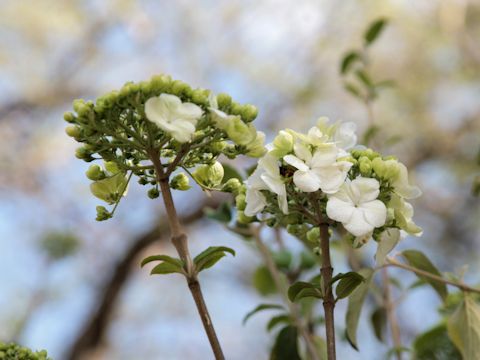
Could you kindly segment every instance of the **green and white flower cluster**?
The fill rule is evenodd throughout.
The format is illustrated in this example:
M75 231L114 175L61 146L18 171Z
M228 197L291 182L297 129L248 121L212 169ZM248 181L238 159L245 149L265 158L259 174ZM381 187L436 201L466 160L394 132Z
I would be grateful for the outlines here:
M247 180L242 194L237 196L237 206L240 210L239 217L242 222L253 221L255 216L261 213L266 215L260 218L273 226L282 225L295 235L309 239L315 239L320 224L341 225L352 236L355 247L361 245L373 236L378 241L388 236L388 242L392 244L400 239L400 230L413 235L421 235L421 230L413 221L413 208L406 200L420 196L421 192L417 187L409 184L407 168L394 157L384 157L370 149L356 145L357 140L355 124L351 123L328 124L328 119L322 118L306 135L288 129L281 131L271 144L267 145L268 152L259 161L257 168Z
M241 154L253 157L261 157L266 151L264 145L265 135L255 129L252 123L258 114L257 108L251 105L241 105L235 102L226 94L214 95L211 91L203 89L193 89L187 84L165 75L159 75L140 83L127 83L118 91L111 91L95 101L74 100L73 106L75 113L65 113L64 118L70 124L66 129L66 133L82 144L76 151L76 156L88 162L103 159L105 166L92 165L87 172L87 177L95 182L91 186L92 193L97 197L115 206L126 192L132 174L138 176L140 184L153 186L147 193L153 199L159 195L158 182L160 178L169 178L171 188L185 190L190 189L188 173L202 188L220 190L224 187L222 165L216 161L222 154L232 159ZM113 215L102 206L97 208L97 220L105 220ZM159 162L163 171L157 175L155 162ZM183 169L186 173L173 173L178 169ZM230 182L227 189L235 185Z

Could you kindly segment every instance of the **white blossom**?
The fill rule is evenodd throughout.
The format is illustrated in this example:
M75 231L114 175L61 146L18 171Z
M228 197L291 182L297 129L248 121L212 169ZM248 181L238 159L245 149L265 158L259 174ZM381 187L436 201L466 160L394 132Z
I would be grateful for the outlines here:
M145 104L145 112L147 119L153 122L160 128L170 134L173 138L182 143L190 141L193 133L194 133L197 122L203 113L200 107L192 103L183 103L177 96L168 94L161 94L161 96L149 98Z
M327 205L327 216L331 219L342 223L345 228L352 234L358 237L369 233L375 228L383 226L386 220L387 210L383 202L377 199L380 185L376 179L359 177L351 181L347 179L338 192L330 196Z

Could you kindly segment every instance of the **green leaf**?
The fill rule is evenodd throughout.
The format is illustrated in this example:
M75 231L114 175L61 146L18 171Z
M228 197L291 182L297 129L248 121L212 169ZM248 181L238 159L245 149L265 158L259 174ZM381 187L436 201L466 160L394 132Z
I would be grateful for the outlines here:
M142 267L148 263L155 261L161 261L175 265L181 267L183 267L183 261L177 258L174 258L167 255L152 255L154 256L149 256L142 260L141 264L141 268Z
M364 98L360 90L354 84L347 82L344 85L345 90L355 97L363 101Z
M264 296L276 293L277 289L273 279L268 269L264 266L260 266L254 271L252 278L253 285L260 294Z
M384 28L387 23L387 19L382 18L373 22L367 30L364 35L364 39L367 46L373 43L378 37Z
M204 210L206 217L223 223L229 223L232 219L232 214L231 207L229 203L224 202L216 209L208 208L208 207Z
M290 286L288 290L288 296L290 301L294 302L302 298L309 297L322 298L323 296L321 291L319 287L307 282L299 281Z
M270 331L276 326L283 323L288 324L290 323L290 316L287 314L283 314L281 315L275 316L271 318L267 325L267 331Z
M380 238L375 256L376 264L379 265L384 265L386 257L391 250L397 245L400 240L400 230L396 228L388 228L380 234Z
M346 315L346 335L348 340L352 347L358 350L357 339L356 335L362 308L368 292L373 274L373 270L368 268L364 268L358 272L364 277L365 281L358 286L352 293L348 300L348 305Z
M271 253L276 266L282 269L289 269L293 258L291 253L287 250L282 250L280 251Z
M274 304L260 304L251 311L247 313L242 322L243 325L247 322L250 317L257 313L261 311L266 310L276 309L285 310L283 306L282 305Z
M297 329L292 326L287 326L282 329L279 333L277 337L270 356L270 360L301 360L298 349L298 338Z
M346 74L349 70L352 65L357 61L361 59L361 57L359 53L355 51L349 51L343 58L341 64L340 70L341 74Z
M350 277L360 276L362 276L355 272L348 272L346 273L339 273L332 278L329 284L331 286L336 282L342 279Z
M375 336L379 341L384 342L384 335L387 323L387 315L386 310L385 308L381 306L382 307L377 307L372 313L370 317Z
M447 321L447 329L449 337L462 354L463 358L467 360L480 359L480 307L473 299L470 294L466 293L465 292L463 301L457 308Z
M164 262L160 264L155 266L152 270L150 274L152 275L157 274L164 274L177 273L184 274L184 270L180 267L170 263Z
M440 324L420 335L414 340L413 347L414 354L413 356L414 360L462 360L461 354L458 351L448 336L446 324Z
M335 290L337 298L337 300L344 298L350 295L361 283L365 281L364 277L358 273L354 272L348 272L350 273L343 274L338 283Z
M224 182L224 183L233 178L236 178L240 180L241 181L243 181L243 177L238 170L234 167L230 165L225 163L221 163L223 167L224 171L224 176L222 181Z
M416 268L430 273L437 276L442 277L442 275L439 271L427 257L422 252L415 250L406 250L402 252L402 255L407 261L410 265ZM421 279L430 284L439 295L443 301L445 300L448 294L446 284L420 275L416 275Z
M230 248L222 246L212 246L214 247L209 247L194 258L194 263L197 271L199 272L205 269L212 267L216 263L228 253L229 253L235 256L235 251Z
M373 87L373 83L370 77L366 71L361 70L357 70L355 73L356 76L367 88L372 89Z

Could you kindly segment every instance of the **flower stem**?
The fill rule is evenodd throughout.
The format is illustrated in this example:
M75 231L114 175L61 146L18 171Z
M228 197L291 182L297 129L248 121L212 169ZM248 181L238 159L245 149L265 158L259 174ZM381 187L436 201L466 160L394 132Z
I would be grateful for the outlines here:
M216 360L224 360L225 358L208 311L193 264L188 247L187 235L183 232L176 210L169 185L169 178L165 175L158 153L151 153L151 159L155 169L157 180L161 189L163 200L167 214L169 225L171 232L171 240L176 249L178 254L185 264L187 273L187 283L198 310L200 316L206 333Z
M402 346L399 326L396 318L395 311L394 303L392 301L391 295L390 280L387 268L382 268L382 277L384 289L384 304L388 321L390 325L391 334L394 346L396 350L396 356L397 360L402 360L402 355L399 350Z
M313 340L308 330L303 323L297 306L288 299L288 290L285 285L285 282L281 280L281 275L268 248L263 242L260 236L260 227L252 229L252 235L267 267L278 290L282 296L290 311L291 317L301 335L305 341L307 350L310 355L312 360L321 360L318 354Z
M325 314L325 323L327 343L327 356L328 360L336 360L335 337L334 314L335 301L333 296L331 282L333 270L331 263L329 237L329 225L324 223L320 225L320 241L322 260L321 274L323 279L323 283L325 284L323 305Z

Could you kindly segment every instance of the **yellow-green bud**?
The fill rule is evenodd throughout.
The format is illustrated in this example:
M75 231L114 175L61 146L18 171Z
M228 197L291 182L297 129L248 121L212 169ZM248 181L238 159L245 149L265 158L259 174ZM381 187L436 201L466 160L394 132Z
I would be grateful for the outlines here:
M372 168L376 175L382 178L384 177L386 168L384 161L379 157L372 159Z
M131 82L128 82L124 84L120 90L120 96L125 97L129 95L130 95L131 90L132 86L131 87Z
M209 165L202 165L197 168L193 174L193 176L198 183L203 186L210 188L216 187L216 186L220 185L224 175L224 171L223 166L218 161L213 164Z
M232 141L237 144L242 145L246 145L254 141L257 136L256 128L251 125L248 125L243 122L240 117L236 116L231 119L228 124L226 130L227 134Z
M294 150L293 149L294 143L294 139L292 135L288 132L283 130L281 130L277 136L275 138L273 142L274 148L271 152L275 157L280 158L281 158L289 153Z
M88 179L95 181L105 178L105 174L102 168L97 164L94 164L90 166L86 172L86 175Z
M223 185L222 190L222 191L232 193L237 193L238 189L242 186L242 184L239 179L235 178L231 178Z
M306 226L301 224L291 224L287 226L287 232L295 236L300 237L306 234Z
M139 83L140 87L140 90L145 94L147 94L151 92L152 91L152 87L151 82L147 81L143 81Z
M248 224L254 221L255 219L255 217L252 217L245 215L243 211L237 211L237 222L241 224Z
M211 147L212 152L218 152L218 153L223 151L227 145L227 142L223 141L215 141L210 144L210 149Z
M74 122L75 118L74 114L71 112L65 112L63 116L65 121L70 123Z
M186 174L182 173L178 173L180 174L175 175L170 182L170 187L173 189L184 191L190 189L191 187L189 184L189 179Z
M235 199L237 209L241 211L244 211L246 207L246 198L244 194L240 194L236 196Z
M152 91L160 92L164 92L166 90L170 89L172 83L172 79L170 76L166 75L154 75L150 80Z
M193 89L191 96L194 103L206 105L208 104L208 100L210 91L205 89L195 89L194 91Z
M370 176L371 174L372 168L372 164L369 158L365 156L361 156L359 160L359 168L361 175L366 176Z
M232 101L232 100L231 96L225 93L221 93L216 96L219 109L223 109L231 105Z
M112 214L103 206L97 206L96 209L97 214L96 219L98 221L103 221L108 219L112 217Z
M73 126L68 126L65 130L66 134L71 137L75 138L79 138L81 135L81 129L77 126L75 126L71 125Z
M247 146L247 150L246 155L251 157L258 158L263 156L266 152L267 151L264 145L265 139L265 135L262 131L257 131L257 135L254 141L248 144Z
M380 157L380 155L379 153L374 151L371 149L367 149L365 150L363 155L368 157L371 161L372 160L377 157Z
M345 161L350 162L355 165L356 164L359 162L354 158L351 156L343 156L345 157L341 157L336 160L339 161Z
M88 150L83 146L81 146L75 150L75 156L79 159L84 159L88 158L90 154Z
M396 179L399 174L400 170L398 165L398 161L394 160L386 160L388 161L384 161L385 168L383 177L388 180L389 179Z
M75 99L73 102L73 107L74 111L78 113L82 110L85 105L85 101L82 99Z
M318 227L314 227L308 231L306 235L308 241L315 243L318 243L320 239L320 228Z
M160 194L158 189L156 188L152 188L148 190L147 195L150 199L154 199L159 197L159 193Z
M252 105L248 104L247 104L243 106L243 107L241 115L245 122L246 120L247 124L248 122L252 122L257 117L258 113L258 108Z
M300 215L289 213L291 214L286 215L282 217L281 221L283 225L298 224L301 220L301 216L298 216Z
M171 90L172 94L179 96L185 95L189 96L192 94L192 90L190 86L186 83L180 80L174 80L171 86Z

